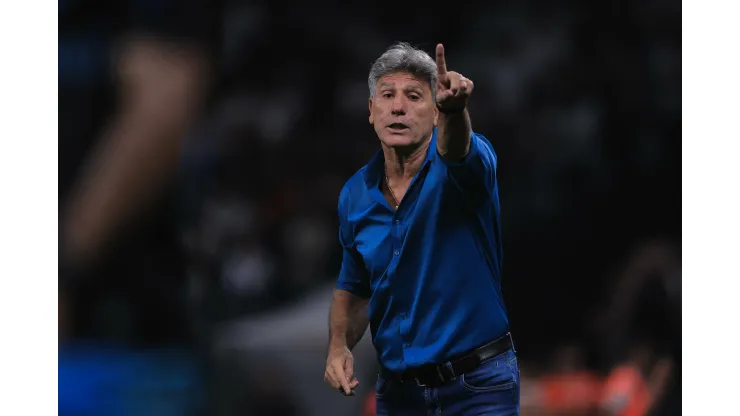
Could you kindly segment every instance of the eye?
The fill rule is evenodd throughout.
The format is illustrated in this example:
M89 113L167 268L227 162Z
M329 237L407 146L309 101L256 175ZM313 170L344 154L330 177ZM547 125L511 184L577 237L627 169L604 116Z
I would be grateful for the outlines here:
M409 97L409 99L413 101L417 101L420 100L421 97L419 95L415 94L410 94Z
M385 98L391 98L392 96L393 95L389 92L386 92L382 94L382 97Z

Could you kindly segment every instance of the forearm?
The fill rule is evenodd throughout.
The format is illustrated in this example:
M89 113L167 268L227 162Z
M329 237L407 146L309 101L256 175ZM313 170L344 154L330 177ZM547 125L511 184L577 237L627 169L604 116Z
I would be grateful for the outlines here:
M335 290L330 313L330 336L329 347L330 349L347 347L351 350L359 343L366 330L369 323L369 319L367 311L368 299L364 299L343 290Z
M469 111L465 109L461 111L447 114L440 112L438 126L438 137L437 144L438 150L441 156L450 161L456 162L465 157L469 151L470 147L472 133L472 129Z
M94 258L116 229L161 194L162 189L169 184L175 172L184 133L196 112L205 88L205 62L198 51L147 41L131 40L123 49L118 67L120 90L119 112L100 140L100 144L89 161L65 210L63 236L66 261L81 265Z
M169 183L176 166L184 124L176 123L163 124L146 115L138 114L125 114L110 129L94 160L88 168L67 214L65 228L65 248L73 262L94 258L114 229L158 195L163 187Z

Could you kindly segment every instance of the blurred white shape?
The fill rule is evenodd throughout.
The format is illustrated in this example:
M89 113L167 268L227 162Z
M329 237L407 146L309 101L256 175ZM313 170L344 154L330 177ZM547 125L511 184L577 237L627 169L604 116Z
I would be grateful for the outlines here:
M223 264L222 281L225 288L229 292L237 295L258 294L263 292L266 288L276 269L275 265L268 253L259 248L254 248L249 250L236 250L226 257Z
M305 416L327 416L326 409L332 409L331 414L341 415L356 414L357 402L336 393L321 380L324 372L328 334L327 317L335 284L331 283L317 288L298 301L279 309L230 322L221 326L214 335L214 355L224 357L238 353L249 359L257 360L269 366L273 362L280 363L281 372L280 376L300 387L294 390L306 410ZM369 328L353 351L355 359L355 372L362 381L357 390L358 398L372 392L374 387L374 372L376 364L376 357ZM255 367L250 366L250 371Z

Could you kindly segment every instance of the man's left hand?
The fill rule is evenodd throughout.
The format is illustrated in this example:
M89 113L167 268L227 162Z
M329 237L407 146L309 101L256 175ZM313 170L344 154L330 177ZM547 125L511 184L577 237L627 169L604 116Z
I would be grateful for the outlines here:
M462 111L466 108L468 100L474 87L473 81L454 71L447 71L443 44L438 44L436 48L436 59L438 75L437 89L436 98L439 109L444 113L450 113Z

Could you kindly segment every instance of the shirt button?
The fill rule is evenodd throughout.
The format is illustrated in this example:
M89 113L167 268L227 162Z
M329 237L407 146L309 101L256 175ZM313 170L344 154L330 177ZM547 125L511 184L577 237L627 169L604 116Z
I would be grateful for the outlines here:
M400 224L400 220L397 219L395 222L396 224Z
M400 254L399 250L396 250L394 253L395 256L398 256Z

